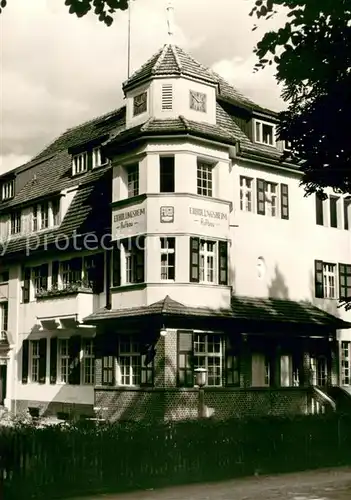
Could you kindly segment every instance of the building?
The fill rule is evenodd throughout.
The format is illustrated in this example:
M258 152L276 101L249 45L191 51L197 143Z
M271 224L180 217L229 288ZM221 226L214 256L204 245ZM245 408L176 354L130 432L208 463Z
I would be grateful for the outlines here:
M206 368L205 410L215 418L246 414L306 413L335 407L338 391L350 386L350 369L351 315L338 307L338 299L351 295L350 200L330 192L326 200L304 195L299 167L280 158L288 145L276 140L277 114L260 107L177 46L168 43L123 84L126 106L66 132L27 164L0 178L2 198L0 209L2 246L0 296L3 338L1 352L2 401L16 412L29 407L43 414L93 414L93 407L104 419L170 419L196 416L198 392L194 384L194 368Z

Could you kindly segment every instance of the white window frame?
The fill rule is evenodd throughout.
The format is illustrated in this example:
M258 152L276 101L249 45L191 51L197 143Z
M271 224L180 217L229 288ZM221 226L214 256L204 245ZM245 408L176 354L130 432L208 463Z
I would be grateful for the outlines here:
M254 122L254 134L255 142L257 143L266 145L272 147L276 147L276 125L269 122L257 119L255 119ZM268 142L265 142L263 138L264 127L271 127L272 129L272 143Z
M57 226L59 226L61 221L61 202L60 198L57 199L52 201L51 203L52 219L52 223L54 227ZM56 203L57 210L58 209L56 213L55 213L54 209Z
M14 194L14 180L9 180L11 181L4 182L2 186L2 200L7 200L13 198Z
M95 381L95 361L94 346L94 342L93 338L82 338L82 343L81 347L82 355L81 370L82 368L81 378L83 385L94 385Z
M40 347L39 340L31 340L30 343L30 359L29 368L30 382L33 383L39 383L39 377L40 355Z
M5 302L0 302L0 339L5 341L6 337L5 333L8 329L8 303L7 301Z
M38 266L34 266L32 269L32 281L34 292L35 294L43 290L42 281L43 277L41 273L41 267L40 265ZM46 276L46 280L48 281L48 276Z
M201 196L213 197L213 175L214 165L204 160L198 159L197 164L197 194Z
M126 165L127 177L127 188L128 198L130 198L139 195L139 163L135 163L137 164Z
M140 343L136 341L131 336L127 336L124 338L119 338L119 351L117 367L117 384L121 386L140 386L141 382L142 364L142 358L140 348Z
M240 176L240 210L246 212L254 212L254 179L249 177L244 176Z
M87 152L85 152L74 155L72 159L72 163L73 175L78 175L82 173L87 172L88 168L88 156Z
M323 294L324 298L335 299L337 298L337 264L323 262Z
M175 237L161 237L160 242L161 250L160 248L161 257L160 255L161 261L160 263L161 267L160 272L161 272L160 276L162 281L175 281L175 270L176 264L175 260L176 246L176 241ZM174 255L174 264L170 264L170 255ZM171 268L173 272L174 277L169 277Z
M288 141L284 140L283 143L283 150L287 152L290 152L292 149L292 145L290 141Z
M101 146L99 146L92 149L92 169L97 168L108 164L108 160L107 159L103 162L102 163Z
M22 215L21 211L17 211L10 214L10 234L13 235L17 235L21 234L22 230ZM16 216L15 220L12 216ZM14 219L14 223L13 225L13 221Z
M279 217L278 202L278 184L276 183L266 181L265 184L265 215L276 218Z
M69 352L69 338L60 338L58 340L57 365L58 383L64 384L68 384L69 376L70 357ZM64 345L66 348L64 353L62 353L63 349L62 348Z
M215 284L217 281L217 242L210 240L200 239L199 256L199 282L206 284Z
M340 350L341 348L340 363L341 385L349 386L351 381L350 365L351 359L351 341L341 341Z
M135 246L132 240L128 245L132 244L130 247L124 246L125 264L125 284L131 284L140 283L138 280L138 270L141 265L142 264L144 272L144 278L145 276L145 249L143 251ZM139 260L142 259L142 263Z
M205 368L207 371L207 386L214 387L223 387L224 363L223 361L224 341L223 335L209 332L202 332L200 333L195 331L194 334L193 350L194 362L194 368ZM213 368L219 368L219 374L214 374ZM215 350L215 345L219 346L219 351Z
M48 202L44 202L40 204L40 214L40 228L41 230L50 228L49 227L49 221L50 203ZM43 208L47 208L46 209L44 212Z

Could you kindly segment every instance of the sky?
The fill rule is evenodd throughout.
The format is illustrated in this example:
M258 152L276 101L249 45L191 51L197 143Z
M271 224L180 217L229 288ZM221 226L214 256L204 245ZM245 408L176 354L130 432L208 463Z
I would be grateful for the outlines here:
M93 13L79 19L69 14L63 0L8 0L8 5L0 16L0 174L25 163L65 130L123 105L122 83L127 77L127 66L128 13L116 12L111 28L101 24ZM283 104L280 98L280 90L274 77L274 68L270 67L254 74L253 70L256 60L253 49L264 32L283 23L283 16L279 16L271 21L260 21L258 30L251 32L256 19L248 16L255 0L174 0L174 29L173 42L180 46L203 64L212 68L245 94L259 104L275 110L281 109ZM131 11L131 55L130 64L132 73L169 40L167 32L166 0L132 0Z

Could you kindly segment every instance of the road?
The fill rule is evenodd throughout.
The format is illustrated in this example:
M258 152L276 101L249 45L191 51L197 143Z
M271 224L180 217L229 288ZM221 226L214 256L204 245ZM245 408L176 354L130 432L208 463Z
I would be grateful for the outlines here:
M247 478L224 482L175 487L158 490L141 491L125 494L92 496L73 500L351 500L351 468L340 468L331 470L312 471L275 476Z

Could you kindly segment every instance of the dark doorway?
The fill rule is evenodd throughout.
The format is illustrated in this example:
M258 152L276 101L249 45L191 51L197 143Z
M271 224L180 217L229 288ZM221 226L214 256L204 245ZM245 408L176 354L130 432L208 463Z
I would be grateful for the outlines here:
M7 365L5 364L1 364L0 367L0 405L3 405L6 397L7 373Z

